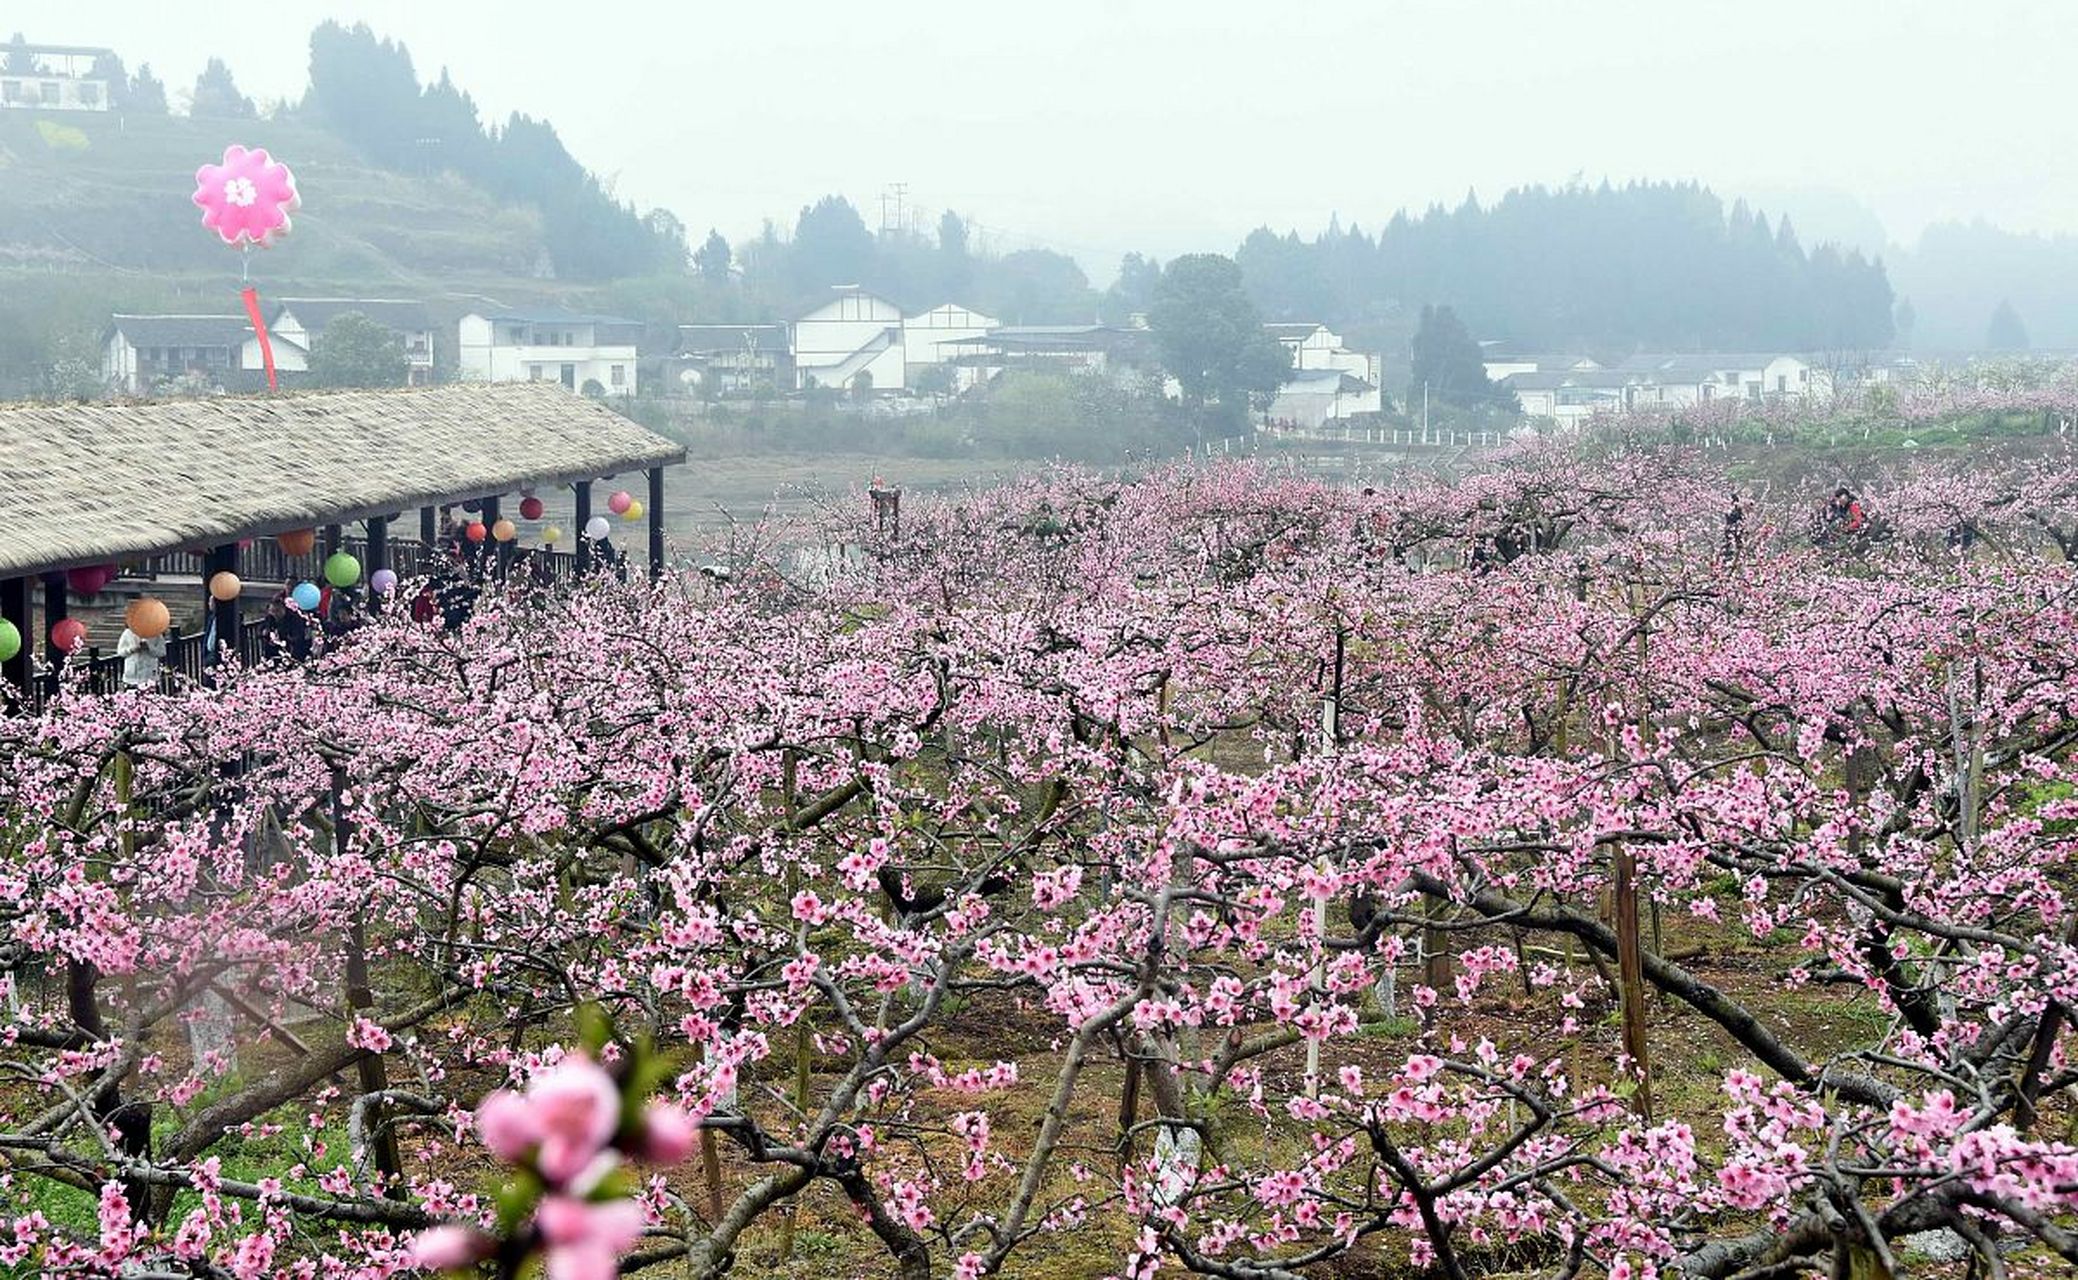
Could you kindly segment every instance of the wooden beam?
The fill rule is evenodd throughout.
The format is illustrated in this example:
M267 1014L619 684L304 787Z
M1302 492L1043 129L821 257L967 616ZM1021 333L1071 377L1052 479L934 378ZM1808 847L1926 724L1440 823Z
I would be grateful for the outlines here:
M0 581L0 616L15 626L20 636L20 650L0 666L0 678L13 687L19 701L26 703L30 690L30 675L36 640L33 630L31 599L31 580L27 578L14 578Z
M576 560L578 573L581 577L591 569L593 557L590 540L584 533L592 515L591 502L591 480L581 480L574 483L575 503L574 523L576 527L573 532L576 540Z
M664 510L664 469L660 467L648 468L648 499L646 510L648 525L648 555L652 581L660 579L664 571L665 555L663 516Z

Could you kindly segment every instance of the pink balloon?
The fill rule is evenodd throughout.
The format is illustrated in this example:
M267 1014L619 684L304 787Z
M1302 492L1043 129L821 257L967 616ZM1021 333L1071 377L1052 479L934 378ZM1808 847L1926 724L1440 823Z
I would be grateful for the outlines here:
M265 149L249 149L235 144L226 148L221 165L205 165L198 169L192 202L203 210L203 227L215 231L227 245L256 244L265 247L291 230L290 214L301 206L293 175L287 166L274 162Z
M609 497L607 505L610 511L617 515L626 513L633 504L633 497L625 490L615 492Z

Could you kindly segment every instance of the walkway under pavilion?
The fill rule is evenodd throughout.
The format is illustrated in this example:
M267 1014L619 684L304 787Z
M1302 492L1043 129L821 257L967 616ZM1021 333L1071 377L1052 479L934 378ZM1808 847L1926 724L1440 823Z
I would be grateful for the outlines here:
M320 566L332 551L349 550L361 560L362 581L386 566L406 576L426 568L445 530L444 510L471 503L485 526L497 524L505 501L524 491L572 490L574 554L553 556L562 575L589 571L594 548L580 533L593 514L592 485L615 476L645 473L644 512L651 572L663 569L664 468L685 458L682 447L555 383L510 383L168 401L0 406L0 615L21 630L22 648L0 671L11 691L33 697L36 653L50 669L67 656L53 647L50 632L73 608L68 571L122 565L118 585L139 581L194 593L194 607L211 611L219 648L243 654L240 599L213 601L205 584L226 570L256 581L322 580ZM217 654L204 652L199 632L176 637L169 665L198 674ZM318 532L317 547L302 556L284 553L271 539L306 530ZM515 542L496 543L494 566L510 564ZM181 602L159 588L150 591L177 611ZM416 511L416 528L392 528Z

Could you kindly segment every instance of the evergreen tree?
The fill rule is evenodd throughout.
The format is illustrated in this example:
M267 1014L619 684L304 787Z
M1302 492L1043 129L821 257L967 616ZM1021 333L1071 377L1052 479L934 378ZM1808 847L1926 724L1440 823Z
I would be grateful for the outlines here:
M2029 349L2029 338L2019 315L2008 300L2002 299L1992 314L1987 328L1985 344L1989 350L2002 352L2020 352Z
M1144 317L1152 305L1162 274L1161 264L1152 257L1129 251L1121 260L1117 277L1100 302L1099 317L1103 323L1120 326L1130 323L1134 315Z
M864 283L874 270L875 241L855 207L841 195L827 195L800 212L788 258L796 301L818 300L833 286Z
M136 114L155 115L165 115L169 113L169 105L164 85L153 73L148 63L142 63L127 87L128 111Z
M980 263L974 291L979 309L1010 324L1088 323L1096 316L1097 296L1079 265L1070 257L1045 249L1020 250Z
M969 255L967 226L964 220L952 210L946 210L939 220L937 242L937 293L939 300L961 302L969 295L973 280L973 265Z
M210 58L196 81L190 114L197 118L224 118L251 119L257 115L253 101L239 92L228 67L220 58Z
M695 270L702 279L715 284L726 284L730 278L731 250L727 240L715 229L711 228L708 236L699 249L693 253L692 262Z
M8 43L4 59L4 70L11 75L40 75L41 69L36 59L30 52L24 34L18 31L12 35Z
M112 51L104 51L96 55L88 77L106 83L109 106L119 112L128 110L130 105L130 78L121 57Z
M1408 394L1409 405L1422 402L1425 390L1428 399L1463 408L1516 410L1511 393L1493 383L1486 375L1481 348L1450 306L1423 306L1419 326L1411 344L1412 376Z

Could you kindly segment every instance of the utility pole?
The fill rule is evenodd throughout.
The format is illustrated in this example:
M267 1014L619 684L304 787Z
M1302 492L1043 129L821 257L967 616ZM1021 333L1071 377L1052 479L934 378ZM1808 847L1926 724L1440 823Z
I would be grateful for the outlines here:
M898 233L906 229L905 206L905 200L908 183L904 182L894 182L892 188L896 203L896 217L895 226Z
M1422 386L1422 420L1421 431L1423 445L1429 444L1429 386L1428 381L1424 380Z

